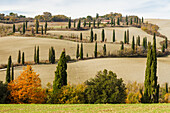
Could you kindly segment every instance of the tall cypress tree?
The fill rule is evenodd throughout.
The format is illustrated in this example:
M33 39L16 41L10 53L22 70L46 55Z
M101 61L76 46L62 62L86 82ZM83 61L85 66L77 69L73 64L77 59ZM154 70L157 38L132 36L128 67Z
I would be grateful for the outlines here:
M94 55L96 59L97 57L97 41L95 44L95 48Z
M89 27L91 27L91 21L89 21Z
M93 20L93 26L95 29L95 24L96 20L94 18Z
M56 68L55 75L55 80L53 82L53 94L56 94L59 88L60 89L62 88L60 87L67 85L67 70L66 72L67 68L67 63L66 59L65 50L63 50L63 52L61 54L58 64Z
M11 79L13 82L14 78L14 67L12 62L11 69L12 67L11 72Z
M143 47L146 51L147 47L147 38L145 38L147 37L143 38Z
M124 44L122 40L121 43L121 50L124 50Z
M113 30L113 42L115 42L115 30Z
M113 26L113 18L111 18L111 26Z
M35 26L36 30L36 34L38 34L39 24L39 22L37 18L36 21L36 25Z
M80 18L77 26L77 30L80 30L81 26L81 21Z
M126 43L127 39L126 36L126 32L125 30L124 37L124 42L126 45L127 41Z
M26 64L25 63L25 56L23 51L22 56L22 65Z
M134 52L135 48L135 40L133 35L132 44L132 49Z
M103 49L103 55L106 56L106 44L104 44Z
M97 34L95 32L95 41L97 41Z
M168 83L165 83L165 92L168 93Z
M144 18L142 16L142 23L144 23Z
M20 65L21 61L21 51L19 49L18 56L18 62Z
M37 52L36 63L39 64L39 45L37 48Z
M86 26L86 20L84 18L84 24L83 24L85 28Z
M104 29L102 29L102 42L106 41L105 40L105 36Z
M165 51L165 44L163 44L161 49L164 54Z
M83 43L81 43L80 54L80 59L83 59Z
M100 26L100 21L98 19L97 24L98 29Z
M25 34L25 23L23 23L23 34Z
M41 27L41 33L43 36L43 24Z
M82 40L82 33L80 33L80 40Z
M132 19L131 17L130 23L132 26L133 22Z
M70 30L71 26L71 18L69 18L68 21L68 27Z
M6 83L9 83L11 80L10 70L12 61L11 56L9 56L8 61L8 63L6 73Z
M117 25L120 25L119 18L117 18Z
M127 30L127 32L126 43L129 44L129 30Z
M114 21L113 25L115 26L116 22L115 24L115 18Z
M137 39L137 45L140 46L140 36L138 36Z
M13 24L13 33L15 33L15 24Z
M36 56L37 58L36 51L36 47L35 45L34 52L34 61L36 64Z
M77 44L77 46L76 57L78 60L79 56L79 44Z
M55 63L55 51L53 47L52 46L49 50L49 62L53 64Z
M91 33L90 38L90 42L93 42L93 29L91 27L91 31L90 35Z
M168 46L168 42L166 37L165 39L165 47L167 50Z
M45 34L47 34L47 20L45 23Z
M76 20L74 20L74 29L76 26Z
M25 23L26 31L28 26L28 21L26 19Z

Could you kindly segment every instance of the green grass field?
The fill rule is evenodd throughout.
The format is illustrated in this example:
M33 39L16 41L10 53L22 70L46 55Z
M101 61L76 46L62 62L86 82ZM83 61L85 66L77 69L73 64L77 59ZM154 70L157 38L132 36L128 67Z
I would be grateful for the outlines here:
M54 113L55 112L59 113L63 112L76 113L80 112L87 113L105 112L117 112L128 113L137 112L143 113L147 112L152 113L150 112L157 113L166 113L170 112L170 104L92 104L80 104L82 105L74 104L68 104L70 105L64 104L60 105L58 104L54 105L44 104L32 104L26 105L22 104L1 104L0 107L0 113L4 113L8 112L15 113L43 113L50 112Z

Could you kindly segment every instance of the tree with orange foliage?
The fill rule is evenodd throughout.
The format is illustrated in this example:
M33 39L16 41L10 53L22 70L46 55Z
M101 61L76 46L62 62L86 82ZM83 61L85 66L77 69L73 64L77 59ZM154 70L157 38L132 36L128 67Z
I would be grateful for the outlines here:
M11 100L11 103L23 104L26 103L45 103L46 94L45 93L45 89L44 91L41 87L41 81L39 77L39 74L36 74L32 68L32 67L28 65L21 74L16 80L12 81L8 84L8 89L10 92L10 94L8 98Z

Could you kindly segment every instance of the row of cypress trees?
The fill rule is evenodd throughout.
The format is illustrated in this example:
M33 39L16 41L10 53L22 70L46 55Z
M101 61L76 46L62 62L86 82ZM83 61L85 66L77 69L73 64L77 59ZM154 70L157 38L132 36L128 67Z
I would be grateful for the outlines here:
M81 43L80 51L79 48L79 44L77 44L77 45L76 58L78 59L80 56L80 59L83 59L83 43Z
M14 80L14 69L11 56L9 56L8 61L6 73L6 83L8 83L13 80Z
M16 61L20 64L21 62L23 66L25 63L25 56L23 51L22 54L22 62L21 59L21 51L19 49L18 56L18 61Z

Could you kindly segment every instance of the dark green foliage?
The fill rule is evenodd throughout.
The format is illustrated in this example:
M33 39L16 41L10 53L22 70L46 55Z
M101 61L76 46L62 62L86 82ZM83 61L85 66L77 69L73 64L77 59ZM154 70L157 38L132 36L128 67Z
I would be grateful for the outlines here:
M129 44L129 30L127 30L127 32L126 43Z
M76 26L76 20L74 20L74 29Z
M140 46L140 36L138 36L137 39L137 44L136 42L137 46Z
M97 24L98 29L100 26L100 21L98 19Z
M13 82L14 78L14 67L12 62L11 69L11 79Z
M126 44L127 43L126 32L125 30L124 37L124 43Z
M86 103L93 104L103 104L110 103L108 104L119 103L124 103L126 98L126 91L125 84L123 82L122 78L118 79L116 74L111 71L104 70L103 72L99 71L95 78L87 81L84 83L88 86L87 87L85 91L86 97Z
M11 77L10 70L12 62L11 56L9 56L8 61L8 63L6 73L6 83L9 83L11 81Z
M119 18L117 18L117 25L120 25Z
M79 44L77 44L77 45L76 58L78 59L80 54L79 53Z
M111 26L113 26L113 18L111 18Z
M147 47L147 38L145 38L147 37L143 38L143 47L146 51Z
M93 42L93 29L91 28L90 38L90 42Z
M116 22L115 24L115 18L114 21L113 25L115 26Z
M86 26L86 20L84 18L84 24L83 24L85 28Z
M135 48L135 40L133 35L132 42L132 49L134 52Z
M96 20L94 18L93 20L93 26L95 29L95 24Z
M25 34L25 23L23 23L23 34Z
M130 24L131 26L133 23L132 19L131 17Z
M168 42L166 37L165 39L165 47L167 50L168 46Z
M36 64L36 56L37 58L36 53L36 47L35 45L34 52L34 61Z
M88 57L88 52L86 55L87 59Z
M0 104L4 104L7 103L6 99L7 101L8 91L7 87L8 85L7 84L3 84L2 80L1 82L0 80Z
M94 55L96 59L97 57L97 41L95 44L95 48Z
M144 23L144 18L142 16L142 23Z
M63 50L63 52L61 54L60 58L58 62L57 68L55 72L55 80L53 82L53 94L56 94L59 89L61 89L62 86L67 85L67 71L66 73L67 67L67 63L66 59L65 50Z
M52 46L49 50L49 62L53 64L55 63L55 50Z
M80 33L80 40L82 40L82 33Z
M80 30L81 26L81 20L79 18L79 21L77 25L77 30Z
M83 43L81 43L80 52L80 59L83 59Z
M39 22L37 18L36 20L35 28L36 30L36 34L38 34L39 24Z
M102 42L106 41L105 40L105 33L103 28L102 30Z
M23 51L22 56L22 65L26 64L25 63L25 56Z
M121 42L121 50L124 50L124 44L125 43Z
M94 38L96 42L97 38L97 34L95 32L95 38Z
M168 93L168 83L165 83L165 92Z
M69 18L68 23L68 27L70 30L71 26L71 18Z
M36 56L37 54L36 59L36 63L39 64L39 45L37 48L37 53Z
M41 33L43 36L43 26L41 26Z
M89 27L91 27L91 21L89 21Z
M26 31L28 26L28 21L26 19L25 23Z
M21 51L19 49L18 56L18 62L20 65L21 61Z
M161 49L164 54L165 51L165 44L163 44Z
M113 30L113 42L115 42L115 30Z
M99 18L99 14L97 12L96 17L97 20Z
M13 24L13 33L15 33L15 24Z
M106 44L104 44L103 49L103 55L106 56Z

